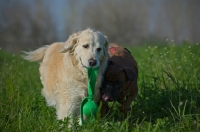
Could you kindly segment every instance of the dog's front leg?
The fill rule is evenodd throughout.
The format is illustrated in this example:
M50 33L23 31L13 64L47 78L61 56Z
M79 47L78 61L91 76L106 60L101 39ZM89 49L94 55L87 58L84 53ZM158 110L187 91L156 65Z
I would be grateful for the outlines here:
M66 106L66 103L59 103L56 107L57 119L60 120L64 120L65 117L69 117L70 119L70 121L73 117L74 113L73 112L75 108L73 104L69 105L68 103Z
M70 124L74 122L73 121L74 117L78 115L79 113L80 101L76 100L72 99L74 98L68 99L70 98L61 97L58 102L56 106L56 112L58 121L59 120L65 120L63 119L67 117L70 118L69 122Z
M131 106L130 106L132 102L135 98L137 94L130 94L130 96L129 94L127 98L122 104L121 102L121 106L119 108L120 111L124 113L126 113L131 110Z

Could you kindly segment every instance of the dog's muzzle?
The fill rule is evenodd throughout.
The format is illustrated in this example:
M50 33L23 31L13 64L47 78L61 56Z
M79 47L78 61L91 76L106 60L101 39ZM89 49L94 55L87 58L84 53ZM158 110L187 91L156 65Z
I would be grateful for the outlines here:
M92 67L96 65L97 63L98 62L94 59L90 59L88 60L89 66L91 66Z
M89 59L88 62L88 66L85 66L83 63L81 58L79 58L82 66L85 68L91 67L89 68L94 68L98 67L97 63L98 64L97 60L93 59Z
M79 58L81 63L84 68L88 68L87 67L83 65L82 60L83 59Z

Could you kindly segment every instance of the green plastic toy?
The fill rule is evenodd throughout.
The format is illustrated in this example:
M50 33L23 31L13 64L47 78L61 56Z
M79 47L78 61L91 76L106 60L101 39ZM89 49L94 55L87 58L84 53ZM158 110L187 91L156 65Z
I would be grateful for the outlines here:
M88 76L88 97L87 97L84 99L83 100L81 104L81 108L80 111L81 115L81 119L82 125L85 123L83 118L83 114L85 114L86 117L90 119L95 119L96 117L96 116L98 109L98 105L93 101L93 97L95 86L97 76L99 67L93 69L91 68L87 68Z

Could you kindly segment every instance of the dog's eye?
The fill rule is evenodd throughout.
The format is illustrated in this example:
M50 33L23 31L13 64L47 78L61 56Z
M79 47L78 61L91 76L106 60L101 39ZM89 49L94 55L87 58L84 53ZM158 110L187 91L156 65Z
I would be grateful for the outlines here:
M117 81L115 85L117 86L115 87L119 87L117 88L121 87L122 83L121 81Z
M89 48L89 46L90 45L86 44L82 46L85 48Z
M100 52L101 50L101 48L97 48L97 51Z

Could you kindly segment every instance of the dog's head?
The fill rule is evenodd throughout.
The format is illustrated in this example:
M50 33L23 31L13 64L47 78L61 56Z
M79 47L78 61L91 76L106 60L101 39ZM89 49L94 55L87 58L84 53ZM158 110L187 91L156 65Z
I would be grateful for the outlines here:
M108 55L108 40L106 36L102 35L102 33L93 31L94 30L88 29L83 31L82 31L72 34L69 38L65 44L64 48L60 51L61 53L70 52L71 54L75 54L77 60L81 60L80 61L83 67L90 68L95 68L101 65L101 62L105 60Z
M104 76L104 80L101 88L100 89L103 101L116 101L120 96L124 96L119 94L126 90L127 86L132 82L133 82L136 77L135 71L134 73L131 69L130 69L122 67L121 65L116 63L112 61L108 61L108 67L106 71Z

